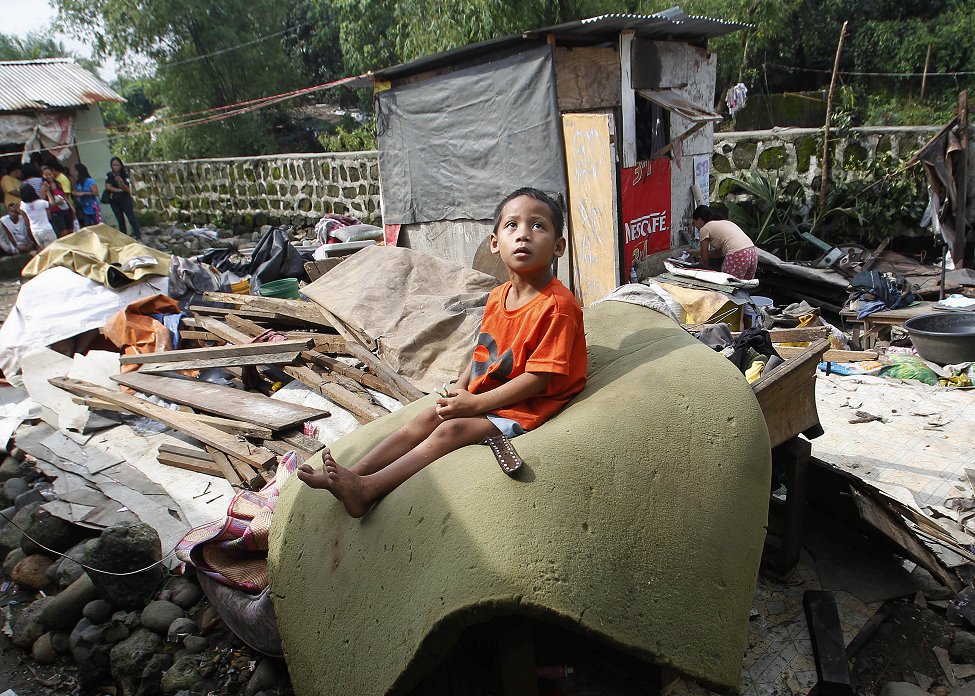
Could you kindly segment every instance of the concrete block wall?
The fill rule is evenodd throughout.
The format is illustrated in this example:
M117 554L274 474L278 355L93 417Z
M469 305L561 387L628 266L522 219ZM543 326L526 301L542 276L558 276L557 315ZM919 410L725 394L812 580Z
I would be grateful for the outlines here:
M163 220L200 224L213 223L226 227L250 229L267 224L279 225L312 226L325 213L338 213L351 216L373 224L381 224L378 156L375 151L319 154L287 154L257 157L209 159L135 163L128 165L133 180L137 211L146 210L154 212Z
M711 200L719 201L732 196L733 180L749 169L768 176L776 175L783 182L799 181L809 201L818 192L821 175L822 130L818 128L786 128L760 131L715 133L711 172ZM850 180L869 176L871 164L886 152L898 159L908 159L939 131L941 127L869 127L853 129L841 135L831 131L830 178Z

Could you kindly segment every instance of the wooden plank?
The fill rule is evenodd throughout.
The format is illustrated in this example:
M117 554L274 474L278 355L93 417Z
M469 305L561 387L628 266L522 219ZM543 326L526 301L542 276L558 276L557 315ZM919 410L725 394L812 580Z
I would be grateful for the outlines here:
M631 29L620 31L619 42L619 57L621 68L621 98L622 132L621 163L622 167L634 167L637 163L636 122L635 91L632 86L632 70L633 46L635 39L635 31Z
M262 425L271 430L281 430L298 426L308 420L329 416L326 410L292 404L257 394L199 380L171 378L139 373L126 373L111 378L118 383L134 389L159 396L167 400L237 420ZM263 438L271 438L269 433Z
M241 459L258 468L262 467L274 458L273 454L211 426L196 421L193 415L171 410L151 403L134 396L79 380L61 377L48 380L52 385L83 396L94 396L123 407L130 412L157 420L202 442Z
M209 464L204 460L173 453L160 451L157 456L159 463L181 469L209 475L217 477L225 477L220 468L211 460Z
M245 479L231 464L229 459L225 453L215 448L207 447L207 450L211 455L217 467L225 479L234 487L240 487L244 485Z
M179 333L181 341L185 339L208 341L216 341L220 338L206 331L181 329Z
M814 655L818 681L816 686L818 693L830 696L853 695L848 659L845 650L843 635L835 600L831 592L818 590L806 590L803 596L803 604Z
M499 637L497 644L502 696L538 696L539 692L534 645L531 625L528 620L522 620L518 625Z
M210 292L205 292L203 297L206 301L230 304L289 316L313 324L324 326L330 326L329 322L323 317L316 304L306 300L292 300L251 295L237 295L228 293Z
M877 360L878 356L877 351L854 351L836 350L830 349L824 353L822 360L829 362L853 362L860 361ZM782 358L786 359L801 355L807 348L802 347L780 346L776 346L776 350Z
M830 334L830 328L823 326L818 326L814 327L773 329L768 332L773 343L800 342L810 342L823 338L827 338ZM742 332L732 332L733 338L738 338ZM690 330L693 327L685 327Z
M403 404L408 404L420 398L424 395L419 389L387 366L364 346L341 320L323 307L319 308L340 335L345 338L347 347L350 354L364 363L370 371L386 383L395 392L393 396Z
M192 410L184 407L179 410L193 415L196 420L222 430L247 437L251 437L264 439L273 436L273 432L270 428L252 423L195 412ZM128 373L131 374L141 374L139 373ZM148 377L153 375L144 375Z
M158 451L187 457L200 459L212 463L212 458L208 452L201 450L170 443L163 443L158 446Z
M820 356L828 350L829 342L825 339L821 339L810 347L802 349L799 356L790 359L751 385L758 400L768 427L771 447L775 447L795 436L820 424L815 397L816 371Z
M180 350L176 350L121 356L119 360L120 364L160 363L169 362L178 362L191 360L261 355L292 352L311 347L314 343L310 339L226 346L221 346Z
M285 353L274 353L244 356L189 360L178 362L146 363L139 368L142 373L171 372L175 371L204 369L222 367L235 367L265 365L288 365L295 364L299 357L300 351Z
M610 47L568 47L556 46L554 50L554 60L559 112L580 111L600 108L613 110L621 101L621 84L620 61L616 51Z
M188 308L195 313L199 314L215 316L223 316L234 313L245 313L251 316L250 318L269 321L274 319L276 313L252 309L237 307L232 308L211 306L207 305L192 305Z
M301 353L301 358L307 362L314 364L327 370L336 373L354 381L365 387L371 388L394 398L398 398L398 393L383 380L373 374L346 364L334 358L329 357L318 351L306 351Z
M249 343L253 337L231 326L227 323L211 318L201 318L200 322L207 330L213 333L229 343L236 345L240 345Z
M386 409L352 392L331 380L326 379L310 368L301 366L284 367L285 373L320 393L351 413L361 423L367 423L389 413Z
M315 453L325 448L325 444L318 440L307 436L302 431L295 431L288 433L282 433L280 440L287 444L292 445L308 453Z
M619 239L616 205L616 187L617 167L613 142L614 116L612 112L568 113L562 115L562 123L568 179L569 264L572 271L572 289L584 308L618 288L619 266Z

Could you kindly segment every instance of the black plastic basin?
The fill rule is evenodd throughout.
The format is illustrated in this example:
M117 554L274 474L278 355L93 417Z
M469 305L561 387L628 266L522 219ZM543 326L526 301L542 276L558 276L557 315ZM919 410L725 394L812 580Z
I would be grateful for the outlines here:
M954 364L975 361L975 313L937 312L912 318L906 321L904 326L920 356L925 359L940 365Z

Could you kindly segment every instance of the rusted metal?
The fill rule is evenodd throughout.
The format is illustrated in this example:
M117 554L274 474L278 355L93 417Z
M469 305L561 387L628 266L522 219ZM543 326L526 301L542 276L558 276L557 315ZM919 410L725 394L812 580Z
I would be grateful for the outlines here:
M122 97L94 75L70 59L57 58L25 61L0 61L0 112L35 111L85 106L107 101L114 102L125 102Z

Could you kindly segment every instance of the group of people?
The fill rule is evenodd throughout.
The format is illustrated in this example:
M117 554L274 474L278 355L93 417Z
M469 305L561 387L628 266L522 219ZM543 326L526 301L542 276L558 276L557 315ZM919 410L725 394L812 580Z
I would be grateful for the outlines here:
M127 221L132 225L132 236L139 240L141 232L134 210L130 179L123 162L117 157L111 159L111 171L106 174L105 191L100 195L98 185L84 164L78 163L74 166L75 179L73 184L60 164L56 160L48 164L16 163L0 170L0 182L7 214L0 217L0 249L6 254L33 253L41 250L62 236L80 228L102 222L101 203L109 203L121 231L128 234Z

